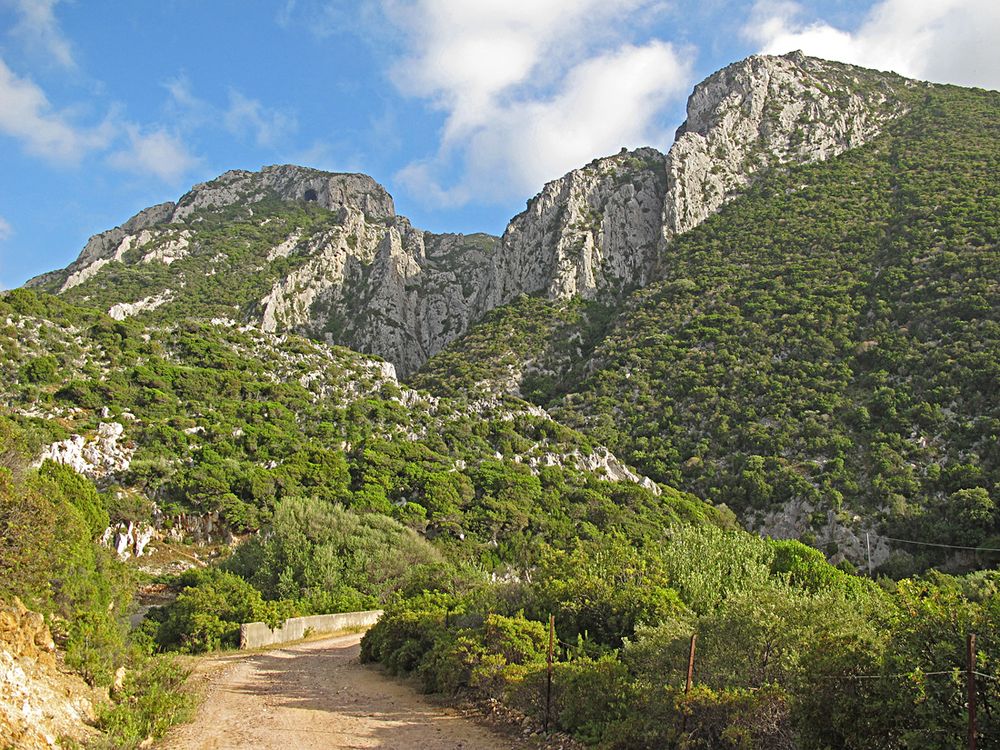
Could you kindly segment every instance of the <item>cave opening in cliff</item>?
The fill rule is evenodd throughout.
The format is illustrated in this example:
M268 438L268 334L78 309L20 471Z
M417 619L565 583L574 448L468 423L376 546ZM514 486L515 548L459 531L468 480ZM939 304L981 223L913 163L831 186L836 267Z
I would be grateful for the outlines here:
M304 200L307 202L315 202L318 200L318 196L316 190L312 189L307 189L304 194Z

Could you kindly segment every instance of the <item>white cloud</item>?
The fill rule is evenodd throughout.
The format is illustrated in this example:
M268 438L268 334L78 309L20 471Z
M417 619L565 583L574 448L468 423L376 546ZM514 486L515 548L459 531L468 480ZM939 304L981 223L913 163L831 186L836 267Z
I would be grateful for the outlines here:
M7 240L13 235L13 229L10 223L1 216L0 217L0 242Z
M264 107L259 100L249 98L237 91L231 90L229 96L229 108L224 112L223 120L228 130L237 135L252 134L258 146L272 147L298 129L297 121L294 116L278 110Z
M284 142L298 130L298 122L294 114L279 109L266 107L261 101L249 97L237 90L231 88L227 108L219 107L195 95L186 77L180 77L166 83L176 120L187 129L210 127L220 127L235 136L242 138L251 137L258 146L273 148Z
M759 45L761 52L779 54L798 49L815 56L881 69L889 69L910 77L963 85L1000 88L1000 46L995 42L1000 35L1000 4L993 0L882 0L874 5L859 27L852 31L837 28L822 20L806 21L804 8L795 2L758 2L744 31L745 35Z
M63 35L54 14L54 8L61 0L5 0L5 4L13 7L19 16L18 22L11 28L10 33L19 38L28 46L38 49L43 49L50 58L63 67L71 68L75 66L70 44Z
M410 164L396 176L410 189L431 203L459 205L473 199L505 199L539 189L542 182L623 145L639 145L664 139L656 117L666 105L687 90L691 71L670 44L656 40L641 44L631 44L627 34L649 20L649 14L663 12L662 3L645 0L512 0L382 0L385 15L403 35L407 51L392 70L392 81L402 93L426 99L446 114L438 153Z
M43 90L29 79L18 77L0 58L0 132L12 137L21 142L27 151L55 162L74 164L89 152L106 147L114 136L114 129L109 120L96 127L88 128L75 126L65 114L54 111Z
M187 77L182 75L163 84L170 96L170 100L179 113L191 114L195 113L201 119L209 108L207 102L195 96L191 90L191 86Z
M108 158L109 164L116 169L142 174L153 174L165 182L176 183L191 169L199 163L199 159L191 154L179 138L163 129L156 129L144 133L139 126L132 124L125 124L125 131L129 142L128 147L111 154Z
M142 128L138 125L121 119L114 107L99 125L87 127L75 124L66 113L54 110L43 90L29 79L18 77L0 58L0 132L19 141L27 152L62 166L75 166L88 156L118 148L108 158L109 165L130 172L151 174L169 182L174 182L198 162L176 136L157 126Z

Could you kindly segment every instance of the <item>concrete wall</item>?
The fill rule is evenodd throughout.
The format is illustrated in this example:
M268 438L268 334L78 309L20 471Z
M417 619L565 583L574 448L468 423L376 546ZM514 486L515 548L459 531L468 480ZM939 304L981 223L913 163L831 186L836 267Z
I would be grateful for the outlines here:
M259 622L240 624L240 649L251 649L299 640L305 637L307 629L310 634L322 634L369 627L375 624L382 615L382 610L331 614L292 618L286 620L283 625L273 630L267 624Z

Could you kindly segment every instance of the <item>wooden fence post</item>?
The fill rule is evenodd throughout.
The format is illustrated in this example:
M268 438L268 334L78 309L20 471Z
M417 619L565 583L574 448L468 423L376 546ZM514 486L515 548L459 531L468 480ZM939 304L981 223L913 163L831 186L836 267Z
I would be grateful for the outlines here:
M977 699L975 678L976 660L976 636L973 632L967 635L967 691L968 713L968 750L976 750L977 742L976 706Z
M552 679L553 675L554 631L554 615L550 613L549 620L549 638L547 660L547 671L544 722L544 732L548 735L549 729Z
M685 699L681 725L681 735L685 735L687 722L687 697L691 689L693 682L694 665L696 648L697 634L693 633L690 640L688 667L685 688Z

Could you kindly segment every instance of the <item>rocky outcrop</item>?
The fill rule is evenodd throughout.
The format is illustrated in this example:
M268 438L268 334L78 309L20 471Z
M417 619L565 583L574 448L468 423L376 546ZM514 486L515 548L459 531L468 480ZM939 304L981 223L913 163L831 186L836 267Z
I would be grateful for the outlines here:
M182 222L198 211L211 210L237 205L250 207L268 198L290 201L312 202L330 210L352 207L359 210L374 221L381 221L395 217L393 200L386 190L369 176L361 174L333 173L291 165L277 165L264 168L258 172L232 170L209 182L197 185L179 200L170 217L170 222Z
M99 694L90 688L78 677L64 674L57 668L54 642L41 614L28 610L16 597L11 605L0 603L0 746L28 750L38 750L59 747L67 739L83 742L97 735L97 731L90 725L95 721L94 703Z
M94 437L88 438L82 435L75 435L68 439L52 444L42 452L38 462L49 460L66 465L79 473L97 481L128 470L135 448L123 440L124 426L116 422L105 423L101 422Z
M171 541L181 543L208 544L218 543L225 544L232 544L236 538L230 526L224 522L218 512L211 512L200 514L181 514L167 518L154 514L154 522L162 531L163 537Z
M230 545L239 540L232 529L221 517L219 512L187 513L165 516L154 502L151 523L130 520L113 523L104 531L100 539L101 544L113 550L119 559L124 561L133 558L138 558L153 551L152 543L164 541L183 544L208 545L217 544Z
M132 303L118 303L110 307L107 315L116 320L122 320L140 313L146 311L154 310L170 301L172 297L168 291L152 297L145 298Z
M166 202L143 210L120 226L92 236L76 261L64 270L43 275L30 280L26 285L64 292L94 277L109 262L123 260L127 252L143 247L164 231L175 234L141 260L145 262L159 261L168 264L187 254L192 232L187 229L174 232L168 227L189 221L199 211L210 211L236 206L244 207L251 216L253 205L267 199L313 202L330 210L338 210L348 205L361 211L373 221L382 221L395 216L393 201L385 189L368 176L359 174L336 174L290 165L264 167L260 172L232 170L209 182L196 185L176 203Z
M864 143L881 132L886 123L906 112L896 90L905 82L897 76L815 59L796 52L783 56L755 56L729 66L697 85L688 101L687 116L666 159L668 190L663 212L663 229L667 237L688 231L716 212L723 203L742 192L764 169L787 163L806 163L825 160Z
M862 569L867 569L869 557L874 570L888 560L892 552L890 541L879 533L859 516L843 510L839 512L828 510L817 516L817 508L803 500L793 499L776 508L766 512L751 512L745 520L747 528L762 536L777 539L798 539L809 538L814 546L827 552L830 562L835 565L845 559Z
M142 556L150 542L155 538L157 533L154 527L146 523L130 521L122 521L107 528L101 538L101 543L114 550L119 559L124 560L134 557Z
M509 225L492 260L488 309L505 303L522 293L541 293L550 298L566 299L579 295L586 298L620 294L623 290L646 284L658 255L662 233L660 224L665 196L664 155L654 149L644 148L597 160L548 184Z
M882 131L886 123L906 112L896 90L907 83L897 76L810 58L798 52L783 56L755 56L729 66L700 83L689 98L686 119L666 156L648 147L597 160L546 185L522 213L511 221L494 256L487 309L504 303L523 293L542 293L551 298L616 296L624 290L647 284L670 238L694 228L747 188L764 170L789 163L801 164L827 159L867 142Z
M30 287L52 288L53 283L59 291L73 287L95 275L101 268L112 260L120 260L123 254L122 243L126 237L139 235L142 231L169 221L175 208L175 203L167 202L143 210L118 227L92 236L78 257L66 270L44 274L28 281L26 285Z
M568 454L559 454L548 452L540 456L530 456L527 461L527 465L534 469L544 466L572 467L580 471L593 473L604 479L614 482L628 482L636 484L648 490L655 495L659 495L663 492L652 479L634 472L605 447L599 446L590 453L575 452ZM520 457L514 456L516 462L521 463Z

